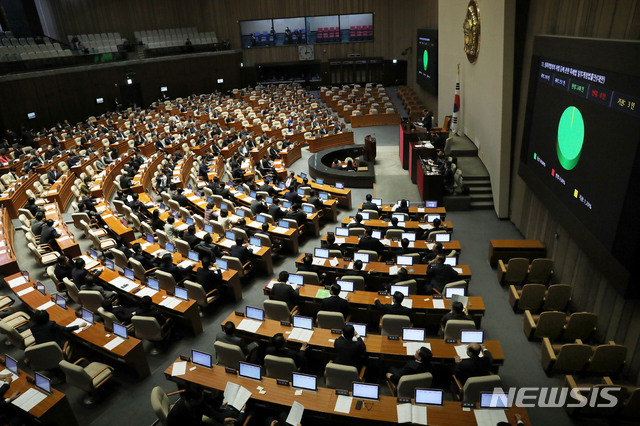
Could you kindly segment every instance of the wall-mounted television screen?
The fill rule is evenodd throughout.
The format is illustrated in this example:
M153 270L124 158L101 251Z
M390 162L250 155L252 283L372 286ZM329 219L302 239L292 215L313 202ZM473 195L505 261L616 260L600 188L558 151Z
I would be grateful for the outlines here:
M417 60L416 59L417 69L416 80L419 85L434 94L437 94L438 86L438 31L430 29L418 29L416 46Z

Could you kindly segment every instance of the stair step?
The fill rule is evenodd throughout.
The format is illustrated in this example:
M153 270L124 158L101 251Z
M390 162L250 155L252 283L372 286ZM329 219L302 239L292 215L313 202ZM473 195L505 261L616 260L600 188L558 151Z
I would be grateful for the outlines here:
M480 186L468 185L471 194L491 194L491 186Z
M471 201L470 206L471 209L493 209L494 205L492 201L489 202L485 201Z
M493 198L491 193L483 194L485 193L481 194L473 193L473 192L469 194L471 198L471 201L493 201Z

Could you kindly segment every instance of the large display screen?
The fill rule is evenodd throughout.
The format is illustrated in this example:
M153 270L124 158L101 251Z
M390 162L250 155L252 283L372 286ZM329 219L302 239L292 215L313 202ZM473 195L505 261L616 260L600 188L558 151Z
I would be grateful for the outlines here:
M577 39L554 39L555 43L536 40L541 46L536 46L532 60L523 145L521 153L520 174L578 241L583 243L583 248L594 255L608 253L612 258L603 263L619 262L627 271L636 260L634 255L638 249L637 205L640 185L636 178L640 169L638 160L640 137L640 77L637 72L622 66L625 56L623 47L611 41L604 47L611 56L609 60L603 60L604 56L596 54L595 46ZM613 54L618 46L622 49L619 55Z
M438 84L438 31L429 29L417 29L417 35L416 52L417 56L416 60L417 68L416 81L421 86L432 93L437 94Z
M359 14L335 15L300 17L239 21L243 48L267 47L303 44L344 43L367 41L373 41L373 14L369 13Z

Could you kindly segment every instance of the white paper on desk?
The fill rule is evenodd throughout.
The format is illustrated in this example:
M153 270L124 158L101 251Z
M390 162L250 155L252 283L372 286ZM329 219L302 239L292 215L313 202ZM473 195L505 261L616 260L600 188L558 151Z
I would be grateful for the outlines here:
M425 208L421 207L417 208L417 210L419 213L423 213L425 212Z
M288 229L278 226L274 228L272 232L279 233L285 233L289 230Z
M57 239L57 241L62 242L60 241L65 241L71 238L67 235L66 235L64 236L63 236Z
M18 378L18 376L14 374L14 373L9 370L5 368L4 370L0 371L0 376L4 376L8 374L11 375L12 381L17 380Z
M434 246L435 248L435 243L427 243L427 247L429 250L433 250Z
M325 262L325 259L316 257L314 257L312 263L313 265L318 266L324 266Z
M141 297L148 296L152 297L159 292L149 287L143 287L140 291L136 293L136 296Z
M408 403L403 403L405 404L401 404L397 405L397 422L400 423L408 423L412 422L412 404Z
M262 223L261 223L257 221L252 221L247 225L253 228L260 229L262 227Z
M184 223L182 224L181 224L177 226L176 227L178 231L183 231L187 229L189 225L185 223Z
M203 239L204 237L207 233L206 231L199 231L194 234L198 237L198 238Z
M167 307L168 309L172 309L179 305L181 301L180 299L173 297L168 297L158 304L161 306Z
M433 225L429 224L420 224L418 225L421 229L428 230L433 229Z
M334 257L329 260L329 264L333 267L337 266L339 263L339 259Z
M187 362L185 361L176 361L178 362L174 362L171 375L174 376L180 376L185 374L186 372L186 368Z
M110 284L124 291L129 291L138 286L137 285L137 284L129 279L124 277L119 276L110 281Z
M288 425L296 426L301 423L301 421L304 411L304 406L298 402L294 401L291 408L289 413L285 421Z
M337 412L347 414L351 411L350 410L352 403L353 397L343 395L339 395L337 398L335 408L334 406L334 411Z
M346 238L342 237L336 237L335 239L335 243L339 245L344 244L346 242Z
M99 262L88 256L84 254L80 256L84 261L85 262L85 266L84 268L88 270L100 265L100 262Z
M410 309L412 308L412 299L406 298L404 298L401 304L401 305Z
M8 281L6 282L9 284L10 288L13 288L26 283L27 281L25 277L21 276Z
M124 339L118 336L113 339L106 344L105 343L104 348L108 350L112 350L113 349L119 345L124 342Z
M415 246L415 242L410 241L408 247L410 248L414 248Z
M188 259L186 259L182 261L176 265L181 268L187 268L196 265L196 262L194 262Z
M238 330L246 331L252 333L256 333L262 324L262 322L260 321L244 318L237 327Z
M353 269L354 262L351 262L348 264L346 269ZM366 264L363 264L364 269L366 269Z
M397 275L399 270L399 267L396 265L394 265L389 267L389 275Z
M501 422L508 422L507 417L504 410L488 409L475 409L474 412L475 418L478 426L493 426Z
M300 328L296 328L294 327L291 332L289 336L289 340L290 339L296 340L308 343L310 340L313 334L313 330L311 330Z
M96 209L97 213L101 214L102 213L105 211L106 211L106 206L100 206L96 207Z
M469 358L468 354L467 353L467 345L465 344L461 344L463 345L459 345L455 346L456 353L460 359L465 359ZM480 351L479 357L483 357L484 356L483 351Z
M84 328L90 326L90 324L82 319L83 318L76 318L74 321L66 325L66 327L79 326L79 329L78 329L73 332L77 334L84 330Z
M151 246L151 243L147 242L145 242L140 244L142 249L144 250L145 249L150 246Z
M17 295L21 297L22 296L31 292L35 290L33 287L29 287L29 288L22 290L18 292L17 291Z
M54 209L56 208L56 204L48 204L44 206L45 208L45 210L49 210Z
M55 303L51 301L49 301L38 307L37 306L37 310L45 310L55 305Z
M227 382L224 393L224 398L223 402L227 402L227 403L235 408L240 412L252 394L249 390L243 387L231 382Z
M230 239L226 239L222 241L219 244L227 248L231 248L236 243L232 240Z
M109 218L113 216L110 212L109 214L102 216L103 219Z
M454 267L453 270L457 272L458 274L462 274L463 273L463 269L458 267Z
M384 238L380 240L383 245L388 246L390 245L392 241L390 239Z
M458 301L462 303L465 309L467 307L468 299L468 298L469 297L456 294L453 294L451 300L452 303L456 301Z
M421 347L425 347L431 350L431 346L430 343L422 342L404 342L403 345L406 349L406 354L409 355L414 355L416 351L418 351Z
M34 388L30 388L16 399L12 401L13 404L25 411L28 412L46 398L47 395L39 391Z
M434 309L445 309L445 305L443 300L441 299L433 299L433 305Z

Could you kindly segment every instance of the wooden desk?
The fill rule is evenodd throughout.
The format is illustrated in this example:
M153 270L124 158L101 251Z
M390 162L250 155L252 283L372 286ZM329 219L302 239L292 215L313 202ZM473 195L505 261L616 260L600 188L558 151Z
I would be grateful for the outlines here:
M356 400L354 397L349 414L336 413L334 409L337 397L334 389L319 387L316 392L304 390L300 396L295 396L296 388L276 384L276 379L265 377L258 381L226 373L224 367L215 365L211 370L187 362L186 373L180 376L172 376L173 363L164 372L167 380L175 382L179 387L184 388L189 383L193 383L209 389L224 390L228 382L236 383L253 392L250 399L275 406L276 410L286 412L292 406L294 401L301 403L305 410L324 417L329 424L342 423L354 424L354 422L368 424L375 422L383 422L387 424L397 423L397 398L381 394L379 401L366 401L366 408L359 410L355 409ZM436 426L467 426L476 424L475 416L472 410L468 411L462 411L460 402L444 401L443 406L431 406L427 408L429 425ZM526 426L531 424L525 408L512 407L505 411L510 424L515 424L515 413L521 414ZM262 386L267 393L261 395L256 389L257 384Z
M43 206L45 209L45 218L50 219L57 223L56 228L58 232L61 236L55 239L58 245L64 254L71 257L75 257L81 254L79 244L76 240L74 235L68 228L59 210L57 204L54 203L50 204L46 204Z
M150 372L142 342L134 337L129 338L111 350L104 349L104 345L112 340L113 336L107 332L101 323L96 323L90 327L78 333L73 332L69 334L73 339L108 357L124 363L135 370L140 379L149 376ZM42 305L51 301L51 294L42 294L35 289L21 296L17 294L32 287L36 284L31 278L26 283L15 286L11 289L29 309L32 313ZM65 326L72 322L77 318L73 309L63 309L55 305L46 309L51 319L60 325ZM7 285L12 280L23 276L19 273L5 278Z
M74 179L68 175L60 178L46 191L42 193L42 197L50 200L54 200L57 204L59 209L64 212L67 208L69 204L73 199L74 195L70 188L74 185Z
M351 127L355 128L371 126L379 126L398 125L401 121L400 114L396 113L380 113L376 114L351 115Z
M425 240L416 240L412 248L416 251L420 253L432 250L435 246L435 242L428 242ZM350 236L348 237L336 237L336 242L344 240L340 245L346 245L353 248L357 247L359 243L359 236ZM455 249L457 253L461 253L461 246L459 241L455 240L455 241L446 242L442 243L443 247L446 252L450 252ZM380 240L386 248L390 251L401 248L401 241L395 240L383 239ZM321 239L322 244L327 242L327 233Z
M399 129L400 134L399 145L399 156L404 170L409 170L409 154L410 146L411 142L415 142L420 140L424 140L428 137L428 133L426 129L421 128L417 128L414 130L410 130L406 127L400 124Z
M97 210L103 212L99 214L101 218L112 232L127 243L131 243L135 238L134 230L130 227L124 225L122 221L118 218L117 214L112 210L110 206L103 202L96 206Z
M286 150L280 151L279 155L282 159L286 168L290 167L294 162L301 158L301 143L295 143L294 146Z
M433 228L433 224L428 222L422 223L418 221L413 221L409 220L404 222L404 228L406 232L424 231ZM371 219L369 220L364 220L360 223L365 227L382 230L386 230L391 224L391 222L380 219ZM443 229L453 234L453 227L452 222L445 221L442 223ZM356 222L347 216L342 220L341 224L344 228L351 223Z
M446 208L444 207L429 208L423 207L417 207L411 206L408 213L410 218L420 218L428 214L439 214L442 221L446 218ZM388 204L384 204L380 207L382 216L390 217L395 211L395 206ZM362 211L362 203L357 210Z
M352 207L351 190L347 188L341 189L337 188L334 186L326 184L321 185L310 179L309 182L309 186L314 189L318 192L326 192L338 200L338 204L345 206L349 211ZM297 183L303 183L302 177L296 176Z
M21 176L12 186L13 190L11 194L7 194L7 192L0 196L0 205L6 207L9 213L9 217L14 218L18 218L18 210L24 206L28 199L27 190L33 188L33 184L39 179L39 175L36 173L32 173L27 176Z
M390 361L405 360L414 354L407 354L407 349L403 344L403 340L390 340L385 336L368 333L365 341L367 353L378 357L383 361ZM288 343L296 345L301 342L288 339L292 326L283 326L280 321L265 319L256 332L252 333L237 329L238 325L244 318L238 316L232 311L227 318L222 321L221 327L229 320L236 325L236 334L255 340L269 340L277 333L282 333L287 339ZM426 339L424 343L430 343L433 358L453 363L457 355L455 348L458 344L445 343L445 339ZM329 329L313 328L313 335L308 344L330 353L334 352L334 339L338 336ZM504 356L499 340L488 340L483 343L491 353L495 364L501 366L504 362Z
M416 178L418 189L423 200L436 200L439 204L443 201L444 190L443 175L438 172L434 172L420 165L416 173Z
M55 425L62 424L72 426L77 426L78 424L73 411L65 394L51 387L51 393L43 400L26 413L24 410L19 409L20 412L25 413L30 417L36 420L38 424L49 425ZM30 389L38 389L27 381L27 377L33 378L22 370L18 370L18 378L12 381L10 385L9 390L5 393L5 397L9 397L17 391L22 395ZM5 358L0 357L0 371L4 369ZM12 404L16 410L17 406Z
M157 170L157 166L161 164L164 159L164 154L156 153L143 164L136 175L132 181L132 190L137 193L141 193L144 192L152 186L152 182L154 174Z
M14 229L13 224L6 207L3 207L0 211L0 272L4 275L8 275L16 273L20 271L15 254L13 237L14 239Z
M336 134L332 134L306 139L308 143L311 154L330 148L347 145L352 145L354 142L353 132L343 132Z
M542 258L546 257L546 246L542 241L538 240L490 240L489 251L489 262L492 267L496 267L499 259L505 261L505 262L512 258L519 257L527 258L531 261L536 258Z
M409 173L413 183L417 183L418 174L422 173L422 166L420 160L422 158L426 160L428 158L434 158L436 155L436 151L433 146L429 146L423 145L422 141L418 142L410 142L409 157Z

